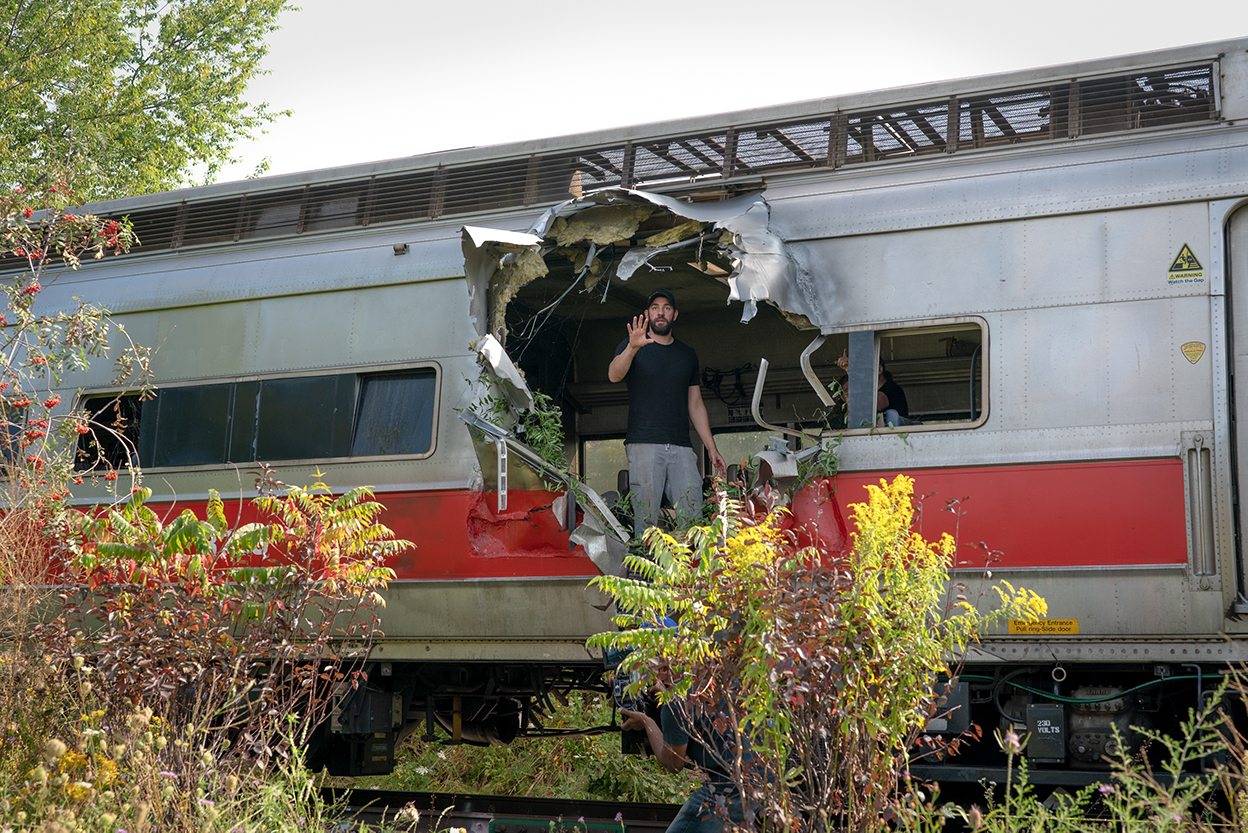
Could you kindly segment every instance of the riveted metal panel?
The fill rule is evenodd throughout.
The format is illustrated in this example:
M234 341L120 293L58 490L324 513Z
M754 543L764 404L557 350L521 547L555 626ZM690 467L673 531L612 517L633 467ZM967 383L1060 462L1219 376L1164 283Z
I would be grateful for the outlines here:
M1004 416L1011 427L1048 428L1063 426L1120 426L1133 423L1205 420L1212 419L1212 388L1208 362L1194 366L1184 358L1180 347L1186 341L1209 339L1208 299L1195 298L1169 303L1155 301L1032 310L1008 316L994 332L998 348L996 374L1009 374L1001 383L1005 389L993 395L1000 408L1015 408L1014 420ZM1018 350L1008 350L1002 343L1012 326L1018 329Z
M463 280L448 280L357 292L352 311L347 354L353 363L364 364L386 361L413 360L468 351L469 342L478 338L468 319L468 299L466 285Z
M1248 660L1248 644L1242 641L1165 639L1152 641L1135 639L1115 640L1039 640L1030 639L1005 642L989 641L968 648L965 654L968 663L986 662L1077 663L1127 663L1186 662L1241 663Z
M457 226L414 229L399 227L384 231L347 232L304 240L251 245L246 248L183 252L135 260L115 259L77 271L61 272L40 300L49 310L72 307L74 296L92 298L116 313L235 301L454 278L463 276L463 260ZM396 257L393 244L407 242L410 253Z
M1209 294L1208 277L1196 283L1170 281L1169 268L1186 244L1203 264L1209 260L1208 212L1202 203L988 223L878 234L831 237L793 245L819 287L818 301L825 319L844 326L910 318L971 314L1017 309Z
M153 344L159 347L151 366L157 380L208 378L221 374L221 368L250 368L254 366L254 346L261 310L255 305L220 305L203 307L181 307L160 313L157 338ZM118 320L125 324L127 319L121 315Z
M429 649L420 653L435 654L436 643L446 640L502 640L513 643L514 659L523 659L526 645L537 651L556 650L560 643L580 646L579 658L591 658L583 643L590 635L612 629L611 614L596 607L605 605L608 600L599 590L587 587L585 577L461 582L392 582L386 592L388 603L382 617L381 629L388 635L401 637L404 642L411 640L431 640ZM393 650L402 650L397 644Z
M1219 74L1216 80L1220 89L1224 93L1220 98L1223 118L1229 120L1239 120L1248 118L1248 97L1245 93L1248 88L1248 51L1243 48L1227 49L1214 68Z
M1152 204L1189 202L1237 196L1248 189L1248 125L1236 124L1194 137L1163 137L1108 140L1087 146L1069 146L1043 153L1019 151L987 157L944 158L915 164L903 170L885 170L788 180L769 193L776 231L790 241L1039 217L1114 210Z
M1009 574L1010 582L1033 590L1047 599L1050 619L1078 619L1080 639L1098 636L1116 637L1124 635L1193 636L1215 634L1222 628L1224 620L1220 593L1191 593L1186 569L1178 568L1161 570L1143 568L1134 570L1046 570L1016 571ZM985 642L999 637L986 636Z

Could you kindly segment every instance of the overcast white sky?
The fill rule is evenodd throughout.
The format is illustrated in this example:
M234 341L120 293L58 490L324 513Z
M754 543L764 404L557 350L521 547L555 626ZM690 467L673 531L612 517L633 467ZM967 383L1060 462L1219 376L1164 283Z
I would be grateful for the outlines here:
M514 0L296 0L303 8L285 14L265 65L272 73L253 83L249 97L295 113L270 126L268 134L235 149L242 160L221 175L222 181L246 177L266 155L272 159L271 175L471 146L480 146L1143 51L1248 36L1248 0L1051 0L948 3L937 0L720 0L698 4L684 0L634 0L612 3L578 0L521 3Z

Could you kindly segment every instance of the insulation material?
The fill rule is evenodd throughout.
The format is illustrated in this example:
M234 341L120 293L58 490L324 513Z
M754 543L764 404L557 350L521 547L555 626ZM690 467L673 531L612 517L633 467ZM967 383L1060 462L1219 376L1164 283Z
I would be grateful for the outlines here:
M569 217L559 216L543 237L552 238L557 245L564 246L587 242L602 246L631 239L637 232L638 227L655 212L647 205L631 204L593 206Z
M793 313L781 308L779 311L784 319L792 326L799 330L817 330L819 328L805 316L797 313Z
M675 198L641 191L610 187L547 209L526 235L464 227L465 268L470 287L485 286L499 262L481 254L481 249L526 241L534 257L543 241L567 248L583 242L601 246L631 240L642 222L662 208L685 221L646 239L648 245L672 237L686 240L708 227L719 234L716 252L732 265L728 275L729 301L740 301L743 306L741 321L748 322L756 315L758 302L769 301L795 321L805 321L804 328L827 329L836 323L824 320L815 301L816 293L813 278L795 254L770 227L770 207L761 192L712 203L687 203ZM620 260L615 276L625 281L639 268L666 249L662 244L631 247ZM494 317L500 326L506 303L493 305ZM524 283L513 284L508 300ZM473 306L474 321L483 320ZM679 245L678 239L665 246Z
M573 249L558 249L557 252L567 257L570 262L573 273L580 274L586 267L586 261L590 253L588 248L584 249L571 248ZM586 279L586 287L590 289L605 270L605 265L600 258L595 257L590 261Z
M532 234L464 225L461 231L461 248L464 254L468 293L470 321L480 336L486 334L487 289L491 279L500 268L502 260L528 250L535 252L542 242L541 237Z
M551 208L530 229L532 234L548 238L557 227L566 235L567 227L596 216L602 207L647 206L665 209L677 216L721 232L719 253L733 265L728 280L731 299L743 303L742 322L748 322L756 314L758 301L769 301L784 311L803 316L817 327L832 326L820 318L813 279L779 236L770 230L770 207L760 192L714 203L687 203L674 198L637 190L608 188ZM616 275L623 280L662 249L656 245L631 248L622 259ZM617 228L615 242L623 239L623 229Z
M642 246L649 247L663 247L695 236L703 232L704 224L695 220L690 220L678 225L639 241Z
M541 254L534 248L525 248L518 254L506 259L490 280L489 289L490 333L505 333L505 316L507 304L523 286L547 274L549 270Z

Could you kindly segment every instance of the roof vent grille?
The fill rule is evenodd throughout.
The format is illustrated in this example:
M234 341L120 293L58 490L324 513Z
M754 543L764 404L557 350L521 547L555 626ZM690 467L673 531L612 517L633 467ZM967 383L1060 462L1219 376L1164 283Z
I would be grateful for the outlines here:
M131 214L141 245L133 254L147 254L194 245L215 244L550 204L608 186L655 187L701 180L727 180L780 171L829 168L1049 140L1066 140L1115 132L1209 122L1219 117L1213 82L1213 63L1142 71L1108 77L1063 81L1031 88L960 95L941 100L862 111L842 112L771 123L733 126L717 131L644 140L561 153L446 167L338 183L181 204ZM21 268L17 259L7 258L0 267Z

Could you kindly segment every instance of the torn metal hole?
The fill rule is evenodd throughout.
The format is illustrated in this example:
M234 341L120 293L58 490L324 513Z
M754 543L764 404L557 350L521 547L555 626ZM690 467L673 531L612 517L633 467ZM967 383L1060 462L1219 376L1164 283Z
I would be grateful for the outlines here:
M628 293L621 285L641 270L669 272L695 282L709 279L727 287L725 302L741 301L743 323L753 318L760 300L775 304L795 326L818 328L821 323L811 279L784 241L769 228L770 208L760 192L714 202L690 203L648 192L615 188L601 190L559 205L545 212L525 234L465 226L463 245L472 319L480 334L490 333L506 345L510 306L520 298L527 313L549 316L573 293L594 294L602 305L616 292L637 309L639 293Z

